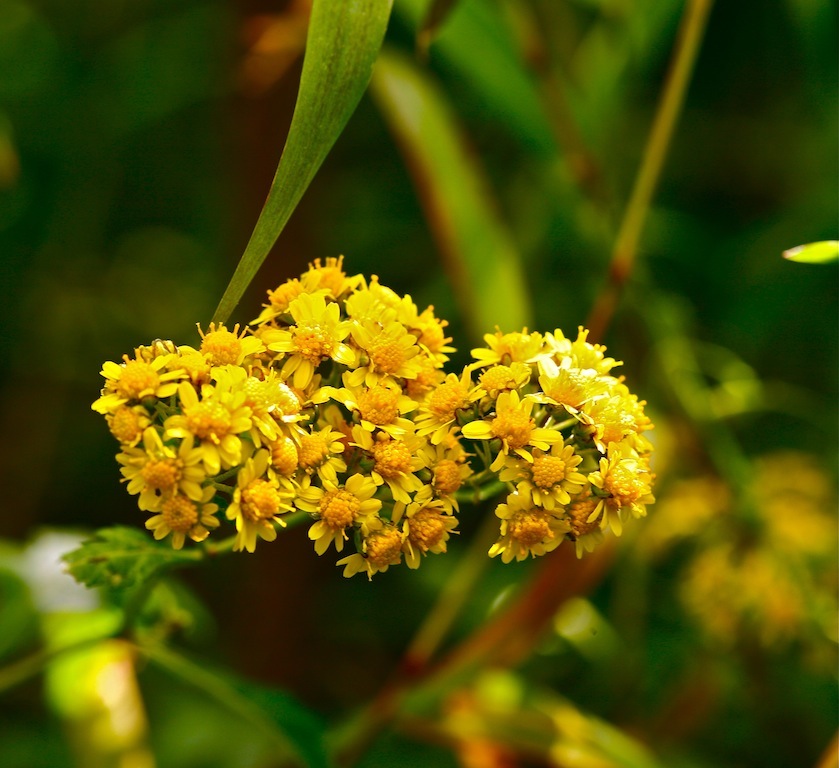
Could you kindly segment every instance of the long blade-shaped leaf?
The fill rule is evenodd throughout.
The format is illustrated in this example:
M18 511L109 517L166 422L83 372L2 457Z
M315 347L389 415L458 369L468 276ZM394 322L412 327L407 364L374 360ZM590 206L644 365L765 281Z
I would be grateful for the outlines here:
M444 255L466 320L475 339L499 326L505 332L519 330L530 322L531 310L520 260L512 239L491 202L488 183L480 166L469 152L460 134L459 126L443 94L428 77L407 59L388 51L382 51L371 85L371 93L385 116L404 153L434 235Z
M243 255L214 315L214 322L226 321L271 249L303 194L356 107L369 82L373 65L380 49L391 10L392 0L315 0L312 10L299 92L287 140L265 204Z

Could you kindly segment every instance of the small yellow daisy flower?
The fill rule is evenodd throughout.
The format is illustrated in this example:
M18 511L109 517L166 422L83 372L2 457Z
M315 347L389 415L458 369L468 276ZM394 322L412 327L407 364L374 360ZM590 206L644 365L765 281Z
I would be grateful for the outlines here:
M454 494L461 488L463 484L473 473L468 461L468 457L455 434L451 432L437 445L426 445L421 450L424 463L432 472L431 488L435 497L441 499L447 508L459 509Z
M536 332L528 333L526 328L524 331L504 334L497 330L494 334L485 334L484 338L488 347L472 349L471 354L477 361L468 367L473 369L498 364L509 365L513 362L532 363L549 354L546 350L542 335Z
M346 531L348 527L359 525L363 534L379 525L378 512L382 504L380 500L374 498L377 488L372 479L360 474L353 474L342 487L325 480L323 488L310 485L302 485L293 503L300 509L315 514L318 519L310 528L308 534L310 539L314 541L316 554L321 555L325 553L330 544L334 543L337 551L341 552L348 537Z
M323 292L312 294L303 293L291 302L289 310L296 324L287 329L266 328L261 335L269 350L287 354L288 358L283 365L282 374L285 379L293 376L293 387L304 390L310 383L317 367L324 359L330 359L353 368L356 363L356 353L344 342L350 331L350 322L340 320L340 308L336 302L327 303Z
M415 378L420 368L415 359L420 352L415 336L409 333L404 325L394 320L388 321L382 318L381 322L367 320L362 323L356 322L352 325L352 339L360 347L364 354L361 365L349 374L345 382L349 386L357 386L363 383L370 387L386 376L406 379Z
M151 424L149 414L143 406L133 406L121 405L112 413L106 415L106 421L112 435L124 446L132 447L137 445L142 437L144 430Z
M113 413L121 406L129 402L137 402L149 398L163 399L174 394L178 386L177 379L181 378L181 371L163 371L175 356L171 354L163 354L149 361L134 359L130 359L125 354L122 365L109 361L103 364L101 374L106 380L101 396L91 406L94 411L103 414Z
M362 427L370 432L380 429L394 436L399 436L413 429L413 422L402 416L416 409L418 404L411 398L403 394L402 390L394 381L383 380L369 387L364 385L340 388L322 387L314 398L314 402L325 402L328 398L339 402L346 408L357 413ZM349 376L350 372L344 372L345 381Z
M394 500L408 504L411 500L411 494L419 490L423 485L422 481L413 473L425 467L420 451L426 442L414 434L407 434L395 439L383 432L379 432L374 436L359 426L355 426L352 431L354 444L366 451L375 461L370 474L376 485L388 484Z
M552 444L563 441L563 436L559 431L546 428L537 428L531 414L535 401L528 397L521 399L517 391L501 392L497 399L495 416L489 419L470 422L462 428L463 437L474 440L490 440L496 438L501 439L502 449L490 467L494 471L499 471L503 465L507 455L512 451L528 461L532 459L531 453L525 449L531 446L545 450Z
M408 505L406 509L402 526L404 541L403 548L406 563L411 570L418 568L423 557L429 553L446 553L449 536L457 526L458 522L449 512L442 501L428 498L424 498ZM421 494L417 494L417 500Z
M205 469L209 475L218 475L222 468L227 469L240 463L242 456L241 433L248 431L252 425L249 407L244 405L245 391L234 389L226 379L222 379L217 386L203 385L200 397L190 382L181 382L177 390L182 413L170 417L164 422L165 438L185 438L192 434L199 440Z
M122 465L121 470L129 495L139 495L139 509L147 511L159 511L166 497L178 491L193 501L201 501L204 492L201 486L206 479L203 463L202 451L194 447L193 435L186 435L177 450L172 447L164 445L156 428L148 427L143 434L143 447L128 447L115 458Z
M343 575L348 578L362 571L366 572L370 580L375 573L384 572L392 565L399 564L402 556L403 534L393 525L387 524L373 531L362 539L362 552L343 558L337 562L338 566L344 565Z
M442 383L432 390L420 408L416 417L417 433L423 436L428 435L432 444L438 444L448 435L451 426L455 421L458 411L468 409L477 396L471 393L472 385L469 370L464 370L460 377L453 373L448 374Z
M172 533L171 546L177 550L182 548L187 537L196 542L200 542L206 539L210 531L218 526L219 522L215 515L219 506L210 502L214 495L212 487L203 488L201 499L193 500L178 493L171 495L164 500L159 513L146 522L145 527L152 531L155 539L160 540Z
M501 520L500 539L489 549L489 555L493 557L500 554L503 562L508 563L515 559L520 562L530 556L540 556L555 549L561 544L570 528L569 524L559 515L557 510L548 510L535 504L528 493L516 492L508 496L506 503L499 504L495 513Z
M472 392L473 399L478 400L483 398L494 399L502 392L523 389L530 381L532 374L532 369L530 365L520 362L511 362L510 365L495 364L485 369L480 375L477 383Z
M575 543L576 558L582 557L583 553L592 551L603 541L603 534L600 524L600 518L594 513L599 503L599 499L585 492L574 498L565 510L565 518L571 529L566 535L569 539Z
M216 327L215 323L211 323L206 333L202 330L199 323L197 327L202 340L200 351L213 366L233 365L240 366L246 357L265 351L265 347L261 340L254 336L248 335L246 329L239 333L239 325L234 326L232 331L228 330L223 323Z
M532 452L532 461L527 461L518 457L508 456L499 474L499 479L504 482L514 482L525 481L521 484L526 487L531 495L535 504L551 509L569 503L572 495L578 494L587 483L587 477L576 470L583 458L575 453L573 446L557 442L552 445L548 452L537 449Z
M565 358L560 367L551 359L542 360L539 364L540 371L539 384L544 394L540 401L567 408L572 413L576 413L587 403L598 397L603 396L609 390L609 378L602 375L592 368L584 369L571 366L571 358Z
M226 517L230 520L235 520L237 535L233 551L247 550L254 553L258 537L267 541L275 541L277 533L274 523L284 527L285 523L279 516L293 509L290 503L291 494L284 493L279 489L277 480L267 473L269 462L269 452L264 449L256 452L239 471L232 501L226 512Z
M300 281L307 293L313 293L319 291L325 291L332 298L336 300L343 296L344 294L354 290L365 281L361 274L349 277L343 272L343 255L336 257L327 257L323 265L318 257L310 264L307 271L301 276Z
M330 482L337 485L338 480L337 474L346 472L347 466L341 455L347 447L342 433L336 431L327 425L323 429L301 434L296 437L298 460L297 466L307 474L311 475L316 473L322 482Z
M589 483L606 497L601 498L589 517L589 523L600 517L600 527L605 530L608 526L618 537L622 531L622 515L625 510L630 512L634 518L646 516L646 505L654 503L655 499L651 491L652 476L646 459L616 450L610 458L601 458L598 470L588 476Z
M587 339L589 331L579 326L577 339L573 342L566 338L560 329L556 329L553 334L545 334L546 348L558 363L562 364L565 358L570 358L572 367L583 369L593 369L599 374L608 374L611 369L623 363L605 355L606 347L599 344L591 344Z

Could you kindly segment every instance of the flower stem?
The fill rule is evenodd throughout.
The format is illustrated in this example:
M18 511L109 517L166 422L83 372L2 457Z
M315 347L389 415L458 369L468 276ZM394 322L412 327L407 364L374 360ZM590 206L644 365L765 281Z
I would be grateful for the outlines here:
M683 14L670 70L664 86L641 162L613 249L607 281L594 305L587 324L591 340L600 340L609 326L623 289L633 270L643 228L684 99L713 0L688 0Z

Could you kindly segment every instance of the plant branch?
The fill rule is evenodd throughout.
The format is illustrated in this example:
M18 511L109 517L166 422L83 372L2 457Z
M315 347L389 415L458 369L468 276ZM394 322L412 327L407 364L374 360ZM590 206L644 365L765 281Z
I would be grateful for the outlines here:
M656 189L678 117L681 111L692 71L694 66L713 0L687 0L675 46L671 67L663 89L641 162L613 249L607 281L596 301L587 323L591 340L600 340L608 328L625 285L631 274L635 263L640 239L654 193Z

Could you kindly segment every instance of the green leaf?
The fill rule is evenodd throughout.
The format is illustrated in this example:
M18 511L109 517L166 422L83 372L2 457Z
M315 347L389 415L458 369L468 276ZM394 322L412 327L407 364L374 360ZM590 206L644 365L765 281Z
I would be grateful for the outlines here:
M174 650L159 644L143 644L138 647L149 659L170 674L196 689L231 713L239 717L275 747L278 766L291 764L311 768L328 768L329 763L324 748L324 727L316 716L287 694L277 691L270 691L235 677L228 673L214 670L205 664L199 664Z
M98 530L93 538L82 544L79 548L64 555L63 560L67 563L69 573L78 581L89 587L103 586L122 589L142 583L161 569L182 563L193 562L201 559L202 555L198 550L175 550L167 543L156 542L149 533L138 529L117 526Z
M833 262L839 260L839 241L821 241L799 246L789 249L783 252L784 258L796 262L814 264L821 264Z
M265 204L243 255L214 315L214 322L226 321L270 251L309 184L354 111L370 80L373 65L380 49L389 18L392 0L345 0L341 2L315 0L312 10L298 98L285 146Z
M498 326L505 332L520 330L531 323L531 309L520 259L511 236L501 220L491 199L488 182L481 167L469 150L445 96L432 80L408 59L390 51L382 52L371 85L371 91L404 153L431 228L448 263L449 273L460 300L462 311L475 341Z

